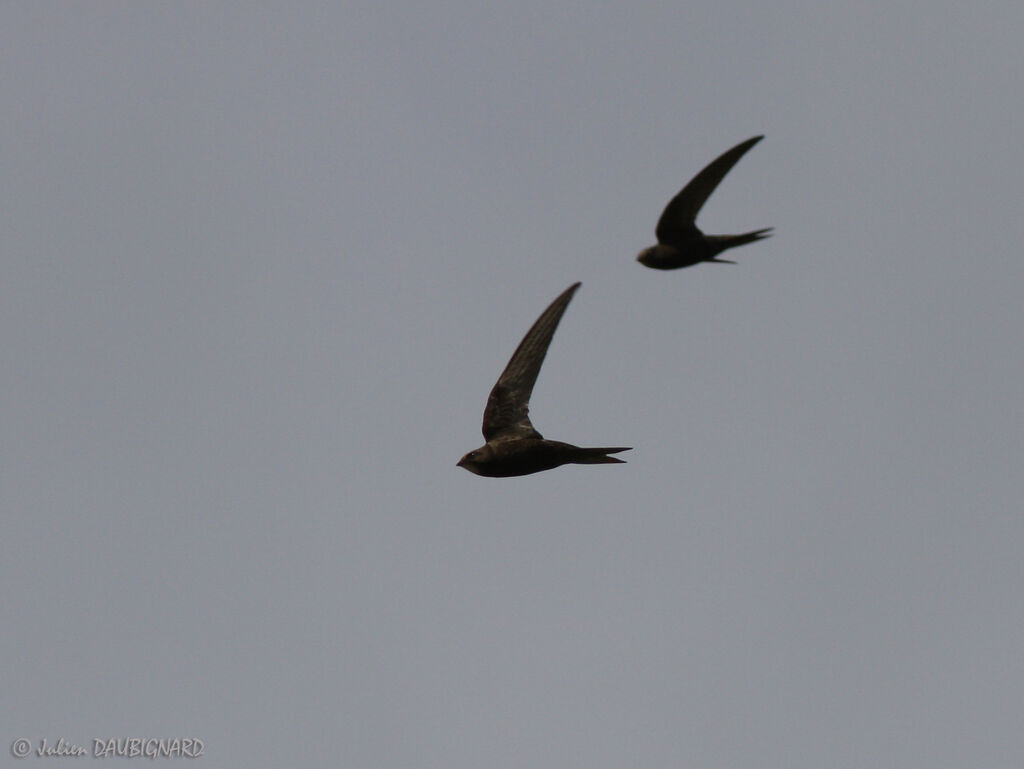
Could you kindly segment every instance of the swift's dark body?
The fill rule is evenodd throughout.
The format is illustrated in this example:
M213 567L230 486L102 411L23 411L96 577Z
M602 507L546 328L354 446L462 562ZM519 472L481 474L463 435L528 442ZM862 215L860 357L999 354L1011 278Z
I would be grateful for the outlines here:
M657 245L645 249L636 257L640 263L653 269L668 270L677 269L705 262L735 264L728 260L718 259L717 255L728 249L769 237L772 227L735 235L704 235L695 224L697 215L707 199L728 172L748 150L764 137L756 136L737 145L719 156L694 177L666 206L656 227Z
M533 427L528 415L529 398L557 326L580 282L563 291L541 315L526 334L490 393L484 412L482 430L486 445L464 455L457 464L475 474L490 477L511 477L532 474L567 464L597 464L620 463L624 461L607 455L627 450L623 447L601 448L588 448L546 439Z

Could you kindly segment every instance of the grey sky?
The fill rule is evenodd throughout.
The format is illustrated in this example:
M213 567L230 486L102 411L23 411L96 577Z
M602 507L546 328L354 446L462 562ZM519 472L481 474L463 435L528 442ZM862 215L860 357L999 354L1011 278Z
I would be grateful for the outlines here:
M0 11L2 320L0 548L3 764L20 765L7 750L14 738L201 737L204 766L765 768L1012 767L1024 760L1024 479L1022 196L1021 4L1012 2L851 4L783 3L399 3L6 3ZM574 466L507 481L474 477L454 463L478 444L487 393L527 327L575 279L584 282L555 335L530 411L541 432L582 445L634 445L624 466ZM705 205L699 224L712 233L776 227L774 238L730 252L741 264L658 273L635 264L665 203L702 166L739 141L766 134Z

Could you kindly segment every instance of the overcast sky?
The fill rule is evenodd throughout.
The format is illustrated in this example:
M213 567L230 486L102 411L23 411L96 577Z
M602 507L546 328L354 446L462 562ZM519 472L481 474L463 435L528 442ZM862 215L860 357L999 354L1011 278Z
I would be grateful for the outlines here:
M69 3L35 0L0 7L0 254L0 414L2 765L17 765L10 744L139 737L203 739L205 767L290 766L386 768L1008 769L1024 762L1024 321L1021 3L624 2ZM634 447L624 465L570 466L520 479L477 478L454 463L478 445L485 397L523 334L551 300L575 280L583 281L558 330L533 395L531 416L545 436L583 445ZM656 272L635 263L665 204L703 165L741 140L764 133L703 208L699 224L713 234L776 227L774 238L729 252L741 264Z

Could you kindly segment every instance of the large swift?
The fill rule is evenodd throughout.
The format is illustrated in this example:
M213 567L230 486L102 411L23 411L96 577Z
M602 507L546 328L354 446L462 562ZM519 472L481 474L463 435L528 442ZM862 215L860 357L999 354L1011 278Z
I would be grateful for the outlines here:
M764 137L755 136L737 145L714 160L696 175L666 206L657 224L656 233L658 244L645 249L638 254L637 260L647 267L664 270L676 269L704 262L736 264L728 260L716 258L718 254L728 249L768 237L772 227L737 235L706 235L697 228L695 220L702 206L724 177L745 153Z
M602 448L586 448L546 439L532 426L528 414L530 396L554 333L573 295L581 284L577 282L559 295L534 323L517 348L491 391L484 411L482 429L485 445L464 455L456 465L482 476L497 477L521 476L551 469L568 463L583 464L624 463L619 459L608 456L629 449L624 447Z

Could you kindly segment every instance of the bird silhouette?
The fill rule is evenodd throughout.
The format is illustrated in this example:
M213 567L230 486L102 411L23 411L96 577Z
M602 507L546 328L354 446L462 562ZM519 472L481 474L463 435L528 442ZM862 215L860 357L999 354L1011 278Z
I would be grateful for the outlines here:
M482 429L486 444L464 455L456 464L478 475L492 477L521 476L555 468L564 464L587 464L620 463L624 461L607 455L630 449L624 447L602 448L585 448L557 441L547 440L533 427L528 415L529 402L535 382L558 324L574 294L581 284L577 282L558 296L538 318L522 340L491 391L484 411Z
M764 137L755 136L735 146L718 157L697 174L666 206L656 226L657 245L646 248L638 254L637 261L650 268L664 270L677 269L704 262L736 264L728 260L716 258L718 254L728 249L768 237L773 227L736 235L706 235L697 228L695 220L702 206L724 177L745 153Z

